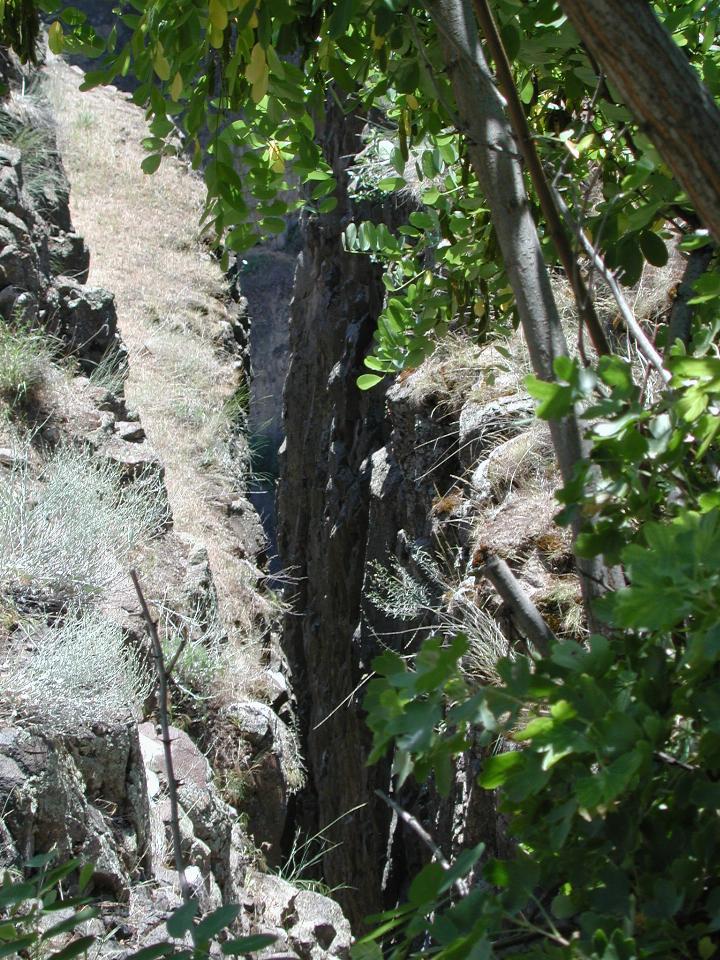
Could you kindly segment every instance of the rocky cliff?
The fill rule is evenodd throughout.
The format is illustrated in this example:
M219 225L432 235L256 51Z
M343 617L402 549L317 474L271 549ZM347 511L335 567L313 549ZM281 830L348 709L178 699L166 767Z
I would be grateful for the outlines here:
M1 460L8 501L19 501L33 536L49 519L63 544L69 527L86 531L61 558L63 571L84 557L86 575L69 587L51 563L2 566L3 687L9 694L0 740L3 864L17 866L55 845L59 855L94 861L93 890L104 899L100 933L112 931L104 952L114 956L162 935L164 920L180 901L169 838L170 816L146 628L126 570L136 565L170 657L178 657L172 681L173 750L180 773L181 837L189 877L205 910L232 899L243 904L237 931L270 931L285 956L345 955L351 931L339 907L311 888L329 889L358 929L367 915L395 902L428 854L415 833L378 794L389 794L427 829L448 857L482 840L492 855L508 848L493 796L474 786L482 754L471 750L457 766L449 798L411 782L395 795L388 761L366 767L370 739L361 705L374 656L387 647L410 655L429 632L468 634L467 679L488 681L519 630L472 563L480 548L503 556L559 634L581 635L583 628L567 543L552 527L554 475L546 434L530 425L531 403L522 388L524 353L520 340L501 352L477 346L467 334L445 337L426 362L386 387L363 393L356 386L385 294L379 270L370 259L344 252L340 235L351 218L402 219L412 198L393 198L392 208L350 195L345 170L360 147L361 120L330 109L324 128L325 149L340 183L335 212L305 220L291 291L288 251L253 251L230 290L186 228L196 200L181 160L162 165L155 196L137 175L139 114L120 93L97 90L79 105L64 100L63 144L75 181L84 191L74 208L99 254L90 270L88 248L72 227L67 182L44 108L11 99L3 108L17 130L41 123L48 176L28 180L32 157L5 137L0 168L0 311L8 341L57 338L35 382L8 397ZM255 436L274 446L283 433L276 523L286 609L264 586L265 539L251 502L258 488L249 470ZM190 203L174 220L144 226L121 186L132 182L133 202L162 210L162 194ZM311 860L310 888L301 890L266 868L291 873ZM163 277L203 261L204 265L162 292ZM131 221L135 243L120 250L107 237L121 236ZM247 411L248 343L256 382ZM41 696L54 664L59 695ZM98 276L115 288L119 299L87 283ZM277 387L289 359L280 418ZM67 72L55 76L66 98L72 85ZM91 658L104 666L85 677L81 664ZM116 697L108 693L108 673L118 677ZM90 200L100 182L110 200Z
M565 629L576 627L579 596L569 569L568 545L552 528L554 473L547 437L537 427L530 430L532 403L522 387L524 348L519 339L501 353L476 346L469 335L449 335L421 367L398 378L388 389L362 393L356 386L385 291L370 259L344 253L341 236L349 220L398 218L408 197L390 211L358 204L347 194L345 170L361 146L359 121L331 114L326 131L326 153L340 182L338 207L331 215L305 221L305 245L298 260L290 316L290 364L284 392L285 435L278 501L280 556L294 584L292 610L285 623L284 640L298 695L310 785L303 796L303 815L336 845L324 857L325 878L332 885L352 882L338 897L354 922L392 903L429 855L412 829L398 819L375 791L393 792L387 764L367 768L368 738L361 701L373 658L386 647L410 654L429 632L466 631L471 641L467 675L492 679L494 664L517 631L495 594L473 573L472 556L480 546L508 559L529 595ZM481 756L473 752L458 765L451 795L442 801L434 789L408 785L396 799L423 824L448 857L482 840L491 854L504 852L508 843L492 796L474 786Z
M125 397L128 360L113 295L88 284L89 251L70 221L69 190L47 105L38 95L28 98L16 86L0 107L0 349L2 353L0 455L0 866L14 873L38 854L52 851L59 863L75 857L93 864L89 891L102 902L99 916L86 930L97 937L98 956L122 957L165 936L165 920L181 902L171 839L167 776L158 730L157 678L139 602L127 577L130 565L137 568L167 655L177 663L171 677L172 753L179 793L181 844L189 881L204 911L233 900L242 906L233 932L269 932L277 937L272 952L292 957L346 956L350 927L337 906L319 893L299 888L266 869L278 861L289 796L303 778L292 729L273 708L288 701L286 681L272 674L273 606L256 579L246 582L244 598L254 602L254 625L267 653L258 652L257 670L269 670L266 683L243 688L218 682L250 664L231 640L240 627L225 619L217 582L222 554L189 533L169 469L145 435L144 409L153 423L153 408L130 409ZM247 573L263 548L257 517L237 486L223 493L217 473L205 480L216 518L222 515ZM231 296L217 300L210 339L217 363L241 384L247 365L239 349L247 333ZM24 89L31 82L8 57L4 72ZM229 450L242 461L247 441L240 432ZM53 941L57 946L73 934L65 932ZM184 349L194 349L188 330Z

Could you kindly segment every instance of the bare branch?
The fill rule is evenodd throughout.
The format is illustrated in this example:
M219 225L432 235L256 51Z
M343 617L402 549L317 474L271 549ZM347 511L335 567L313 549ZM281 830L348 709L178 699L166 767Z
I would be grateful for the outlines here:
M178 784L175 777L167 705L167 683L168 675L165 668L163 652L157 629L157 624L153 619L141 588L138 576L135 570L131 570L130 575L140 603L142 614L151 643L158 676L158 710L164 754L170 806L170 824L175 863L183 899L186 903L191 900L191 890L187 880L181 842L179 805L177 791Z
M537 609L525 592L505 561L481 548L475 554L473 571L475 575L487 578L507 605L520 630L526 638L544 656L548 654L553 643L557 643L557 638L547 625Z
M571 226L588 256L594 268L607 285L616 303L628 331L636 342L641 353L659 374L665 383L669 383L670 375L664 366L662 358L642 329L627 301L617 280L598 252L580 224L576 222L560 191L554 190L555 199L562 214Z
M516 87L509 62L499 33L487 0L474 0L475 11L494 61L501 91L507 103L509 116L524 160L547 222L548 230L574 294L579 314L589 332L598 354L610 354L610 347L581 273L579 264L570 244L550 187L545 175Z
M409 826L429 849L435 859L445 871L450 870L450 864L444 856L441 849L415 817L403 808L393 799L377 788L374 793L379 797L395 811L399 818ZM461 897L466 896L469 891L468 885L463 879L459 879L453 884Z

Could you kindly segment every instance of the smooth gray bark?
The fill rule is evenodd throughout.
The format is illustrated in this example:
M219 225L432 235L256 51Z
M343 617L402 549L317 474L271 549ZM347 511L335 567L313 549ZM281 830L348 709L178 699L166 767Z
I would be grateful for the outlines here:
M498 556L487 553L484 557L481 565L476 568L475 572L489 580L508 608L519 630L530 643L543 655L548 655L553 644L557 642L557 638L550 629L535 606L525 592L505 561Z
M470 159L487 199L506 269L513 291L534 371L538 377L551 381L554 377L553 362L559 356L567 354L567 347L524 183L522 167L510 124L505 114L503 100L494 82L479 42L477 25L470 0L426 0L426 7L439 33L446 65L469 146ZM550 427L556 456L564 482L569 482L582 455L582 441L577 417L571 416L559 421L550 421ZM608 586L605 567L599 557L591 560L577 560L586 604Z
M560 0L560 4L588 49L598 62L693 203L700 218L716 239L720 241L720 111L685 55L658 20L647 0Z

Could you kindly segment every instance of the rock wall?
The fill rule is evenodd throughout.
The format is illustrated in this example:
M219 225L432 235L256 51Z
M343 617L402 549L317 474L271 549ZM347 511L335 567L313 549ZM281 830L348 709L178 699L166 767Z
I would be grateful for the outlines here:
M362 677L358 629L367 532L371 456L382 444L385 431L384 398L378 391L364 394L354 389L384 296L379 270L366 259L343 253L340 238L352 206L340 187L340 201L334 213L305 223L305 244L297 263L290 322L290 362L283 399L284 440L278 498L278 543L283 566L292 584L292 611L285 624L284 644L292 669L305 738L304 749L310 783L302 812L309 831L337 822L326 837L338 845L324 859L324 877L331 887L352 882L352 891L339 893L339 899L358 921L375 906L386 853L387 813L370 802L377 772L364 767L369 742L355 691ZM325 132L326 153L341 184L347 159L357 151L360 123L330 111Z
M75 616L69 599L23 583L8 594L3 580L0 601L0 867L20 870L36 854L54 850L60 862L75 857L95 864L89 892L102 899L100 915L90 930L101 939L97 956L123 957L166 936L165 919L182 903L170 839L170 818L165 761L156 726L157 704L152 688L135 716L92 720L83 704L60 725L10 683L12 670L38 656L44 642ZM57 336L65 357L74 357L78 366L53 367L55 380L26 406L16 424L12 409L1 427L0 486L11 492L20 472L41 498L54 450L76 449L96 464L110 460L126 485L150 475L161 490L164 466L148 444L138 412L127 409L121 383L109 390L85 376L110 355L118 363L124 356L111 293L86 286L90 254L70 223L68 183L54 145L51 118L18 115L18 122L41 122L47 149L47 188L28 190L21 152L0 143L0 314L7 329ZM225 704L221 712L191 698L171 705L189 728L213 732L223 743L212 755L232 759L244 773L254 771L236 810L217 789L223 781L186 729L172 727L172 752L179 793L181 842L189 880L204 912L232 900L243 907L233 933L269 932L278 938L270 953L305 960L348 956L350 926L335 903L316 893L300 889L268 871L266 859L276 862L298 763L291 730L269 704L252 701ZM203 545L173 530L168 510L154 536L134 558L156 615L183 624L187 640L193 643L192 629L204 634L217 608L212 571ZM97 600L102 618L120 629L125 650L150 669L151 660L142 611L124 570ZM247 330L241 329L242 311L234 324L221 320L216 341L242 377L247 368ZM257 518L245 503L246 522L237 529L249 540L239 546L253 559L261 549ZM285 694L277 697L278 710L288 701L287 682L280 678ZM19 69L8 57L4 69L12 77Z
M475 346L469 337L450 337L418 370L399 376L389 389L362 393L356 386L385 292L370 258L347 255L340 238L347 221L376 218L391 222L400 212L355 207L343 187L343 170L359 146L359 122L330 113L326 133L326 152L340 183L338 208L330 215L305 222L305 244L297 265L290 324L290 364L284 394L285 441L278 498L279 542L282 564L295 585L284 637L298 695L310 782L303 799L302 817L338 845L323 858L324 877L331 886L351 882L352 889L337 896L354 923L394 902L429 855L411 829L395 818L374 791L393 792L388 764L366 767L369 740L362 709L363 685L370 675L372 659L386 646L410 653L430 630L462 630L473 635L473 661L468 673L489 671L518 632L495 595L472 574L472 553L482 545L508 559L530 595L546 611L560 582L566 606L577 587L562 580L569 567L568 545L552 528L554 475L546 436L530 431L533 404L522 389L523 344L514 343L517 360ZM441 800L433 786L406 785L398 799L422 823L448 856L483 840L490 856L504 854L508 843L494 796L474 785L483 755L473 750L458 763L450 797ZM388 576L403 570L400 589L411 593L408 583L419 581L425 599L415 614L401 615L373 601L379 569Z

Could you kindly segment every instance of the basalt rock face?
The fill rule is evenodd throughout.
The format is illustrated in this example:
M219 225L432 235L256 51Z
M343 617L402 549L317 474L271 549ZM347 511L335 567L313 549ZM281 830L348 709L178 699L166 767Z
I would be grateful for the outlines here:
M284 636L299 705L309 779L300 814L313 831L332 825L325 835L337 846L324 856L324 877L331 886L350 882L353 889L336 896L354 923L394 903L429 856L413 829L392 815L375 791L393 792L388 764L366 767L370 739L361 703L373 659L385 646L410 654L423 638L445 626L448 633L474 631L479 663L466 668L476 679L507 651L514 627L491 590L472 574L475 548L485 545L509 559L527 592L541 602L553 592L553 578L566 562L567 545L560 544L553 560L539 547L552 517L552 484L538 464L548 462L547 440L527 433L533 404L519 386L522 376L504 367L502 355L479 351L468 341L472 368L468 379L467 358L427 361L416 371L403 375L387 390L360 391L356 385L384 296L379 274L369 259L344 253L341 236L349 220L376 219L389 223L403 211L359 209L343 191L345 163L358 149L359 122L329 114L325 148L339 182L339 204L332 215L305 222L305 246L298 260L290 319L290 364L284 392L285 435L278 500L279 546L283 565L296 584ZM442 798L433 785L406 784L398 797L450 858L482 840L489 856L506 856L509 843L494 795L476 786L483 752L473 749L457 762L449 795ZM399 569L421 585L424 600L415 614L400 614L375 602L377 572L382 568L391 575Z
M341 234L352 212L350 202L340 189L340 202L332 215L306 222L304 248L298 259L290 321L290 363L284 393L284 433L278 501L278 544L283 565L293 579L293 613L286 619L284 645L291 664L302 720L310 788L306 791L305 818L319 828L341 819L327 836L339 845L324 858L325 878L331 886L351 882L353 891L338 897L353 919L361 919L377 904L386 851L387 813L373 804L348 812L371 796L378 772L364 767L369 743L355 690L361 678L356 647L367 534L371 454L382 445L385 428L383 396L376 391L367 395L354 388L382 305L383 290L378 269L366 259L342 252ZM360 124L331 112L326 129L326 150L341 184L345 158L358 151Z
M42 146L42 170L38 169L38 159L29 166L23 162L21 151L5 143L0 148L0 315L6 322L43 326L63 341L67 349L90 371L110 351L122 351L113 296L105 290L85 286L89 270L89 253L82 239L73 230L69 209L69 185L57 151L51 118L42 104L29 106L21 100L10 100L0 105L10 129L28 129Z

